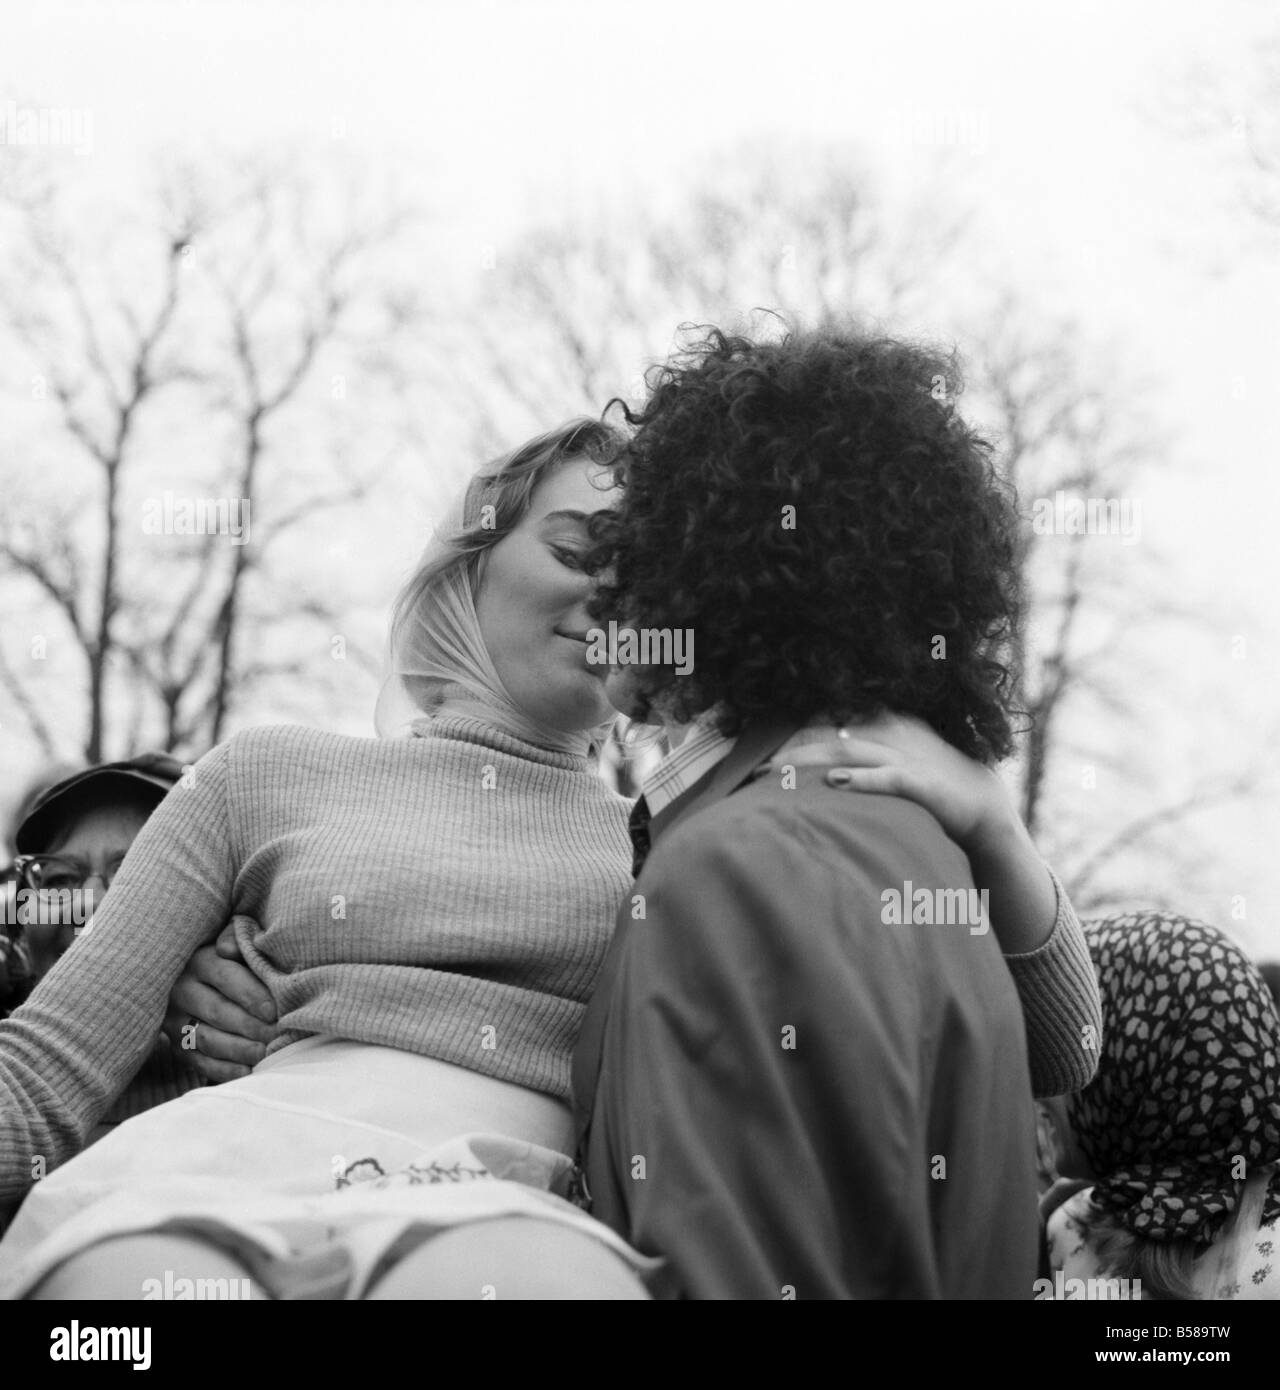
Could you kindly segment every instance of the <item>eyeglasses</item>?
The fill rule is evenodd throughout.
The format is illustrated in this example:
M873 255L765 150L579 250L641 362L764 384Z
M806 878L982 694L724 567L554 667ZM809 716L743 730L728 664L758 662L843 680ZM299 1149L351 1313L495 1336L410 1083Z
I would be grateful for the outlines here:
M80 891L96 878L102 883L103 893L107 890L119 869L122 856L111 862L105 872L95 872L86 861L69 856L49 855L23 855L15 859L14 868L24 886L34 891Z

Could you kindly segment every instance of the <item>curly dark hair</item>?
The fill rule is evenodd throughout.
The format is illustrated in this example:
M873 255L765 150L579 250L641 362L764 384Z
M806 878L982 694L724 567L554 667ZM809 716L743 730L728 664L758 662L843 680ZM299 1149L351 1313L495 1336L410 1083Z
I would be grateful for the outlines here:
M690 674L654 673L665 714L681 722L720 705L720 730L732 736L756 716L828 717L840 722L889 710L920 716L959 750L988 762L1007 756L1012 744L1009 702L1014 683L1010 654L1023 607L1015 498L992 464L992 447L963 421L954 405L961 383L954 354L842 328L789 331L777 341L757 341L702 326L670 361L648 372L648 401L636 412L613 400L635 432L619 464L622 505L597 520L589 567L604 575L591 609L597 621L610 617L638 628L693 630L696 658Z

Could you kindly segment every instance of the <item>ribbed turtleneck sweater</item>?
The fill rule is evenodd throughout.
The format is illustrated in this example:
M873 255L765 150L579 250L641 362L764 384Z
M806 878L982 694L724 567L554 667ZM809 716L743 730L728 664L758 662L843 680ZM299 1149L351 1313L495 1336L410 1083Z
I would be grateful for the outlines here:
M0 1195L14 1195L75 1152L153 1046L173 986L196 947L212 940L233 916L244 961L275 999L281 1031L270 1052L310 1035L328 1034L407 1050L566 1099L573 1046L629 880L628 803L609 790L585 758L539 749L466 716L446 715L425 724L420 738L367 740L293 727L263 727L238 734L203 757L150 817L91 925L20 1009L0 1025Z

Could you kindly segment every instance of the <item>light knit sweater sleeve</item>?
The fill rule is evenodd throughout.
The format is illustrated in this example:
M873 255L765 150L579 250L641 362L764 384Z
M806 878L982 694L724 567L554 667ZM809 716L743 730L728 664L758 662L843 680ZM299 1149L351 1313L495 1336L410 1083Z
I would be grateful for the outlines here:
M20 1195L38 1178L74 1154L152 1049L164 1016L169 992L195 948L214 938L230 915L235 866L227 801L228 745L220 745L198 762L149 817L92 922L24 1004L0 1024L0 1199Z
M1025 1019L1032 1088L1037 1099L1080 1091L1092 1078L1097 1068L1102 1035L1102 1014L1098 982L1080 922L1057 875L1050 869L1057 897L1056 918L1048 940L1033 952L1004 956L1019 995Z

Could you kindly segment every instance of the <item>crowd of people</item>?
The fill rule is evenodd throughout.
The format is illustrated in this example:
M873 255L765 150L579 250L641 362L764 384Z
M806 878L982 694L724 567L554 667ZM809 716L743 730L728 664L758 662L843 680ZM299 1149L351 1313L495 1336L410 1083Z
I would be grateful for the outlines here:
M646 401L561 425L480 470L399 595L373 740L284 726L241 731L187 768L163 754L47 774L19 806L7 903L60 904L61 918L5 928L0 1029L0 1295L15 1298L137 1298L156 1275L242 1279L262 1298L1033 1298L1037 1297L1270 1298L1280 1293L1280 1014L1260 968L1215 926L1151 912L1080 923L1061 881L1037 853L995 770L1018 736L1011 658L1023 613L1018 506L985 441L958 412L955 361L912 343L827 327L756 340L711 330L650 375ZM601 752L619 720L665 749L632 804L601 776ZM597 665L592 634L611 624L636 634L686 633L682 666Z

